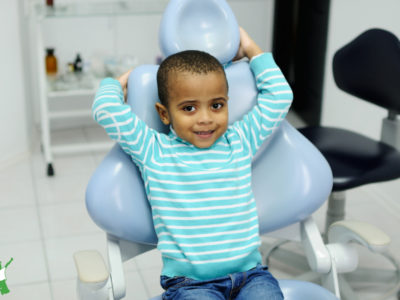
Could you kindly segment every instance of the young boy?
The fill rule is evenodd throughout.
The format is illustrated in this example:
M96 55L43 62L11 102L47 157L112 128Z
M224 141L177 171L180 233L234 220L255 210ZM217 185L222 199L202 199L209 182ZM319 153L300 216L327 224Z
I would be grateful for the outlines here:
M161 64L157 74L158 93L161 102L155 105L162 122L171 127L168 135L158 133L136 117L124 100L129 72L117 79L105 79L100 86L93 104L93 116L105 129L111 138L117 141L140 169L152 211L154 225L158 238L158 248L162 253L163 266L160 285L167 291L162 295L164 299L283 299L278 283L261 263L261 256L258 250L260 243L256 206L251 187L251 166L252 158L262 143L273 131L285 117L292 100L292 92L271 54L263 52L244 30L240 29L241 43L236 59L248 57L259 90L258 104L240 121L228 126L228 86L223 67L216 59L207 53L196 51L186 51L170 56Z

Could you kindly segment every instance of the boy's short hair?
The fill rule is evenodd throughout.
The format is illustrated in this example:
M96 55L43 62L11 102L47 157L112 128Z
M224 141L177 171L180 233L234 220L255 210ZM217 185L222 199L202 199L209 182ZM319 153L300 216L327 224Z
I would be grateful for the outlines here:
M206 74L212 72L222 72L225 78L227 89L228 85L224 69L220 62L213 56L205 52L196 50L188 50L179 52L168 57L161 63L157 73L157 83L159 100L164 106L168 106L168 79L170 74L174 72L178 73L187 72L195 74Z

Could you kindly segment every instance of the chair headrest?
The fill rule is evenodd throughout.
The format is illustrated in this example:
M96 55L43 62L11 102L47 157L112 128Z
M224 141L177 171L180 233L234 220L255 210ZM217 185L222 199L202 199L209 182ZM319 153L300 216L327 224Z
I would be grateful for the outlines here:
M166 8L160 25L159 40L161 50L166 57L175 53L186 50L199 50L207 52L214 56L223 64L230 62L236 56L240 41L239 27L235 17L231 9L225 0L171 0Z
M382 29L370 29L358 36L352 41L337 51L333 59L333 73L336 84L341 89L350 94L382 107L400 113L400 43L398 38L392 33Z

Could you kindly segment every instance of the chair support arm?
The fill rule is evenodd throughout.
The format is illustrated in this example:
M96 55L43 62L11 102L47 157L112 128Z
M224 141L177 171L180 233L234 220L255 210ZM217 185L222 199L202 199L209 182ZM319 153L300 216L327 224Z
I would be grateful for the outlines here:
M301 222L301 238L302 242L310 268L317 273L324 274L328 273L331 269L331 258L327 248L325 246L318 228L311 216L305 220Z
M384 232L375 226L368 223L357 221L344 220L336 222L331 225L328 230L328 240L330 244L341 243L345 243L356 242L366 247L373 252L381 253L385 251L391 240L389 236Z
M319 230L311 216L305 220L301 222L301 236L302 242L310 268L322 276L322 285L340 298L340 294L336 264L336 261L329 248L325 246Z
M126 286L123 267L120 247L118 239L114 238L107 233L107 240L108 256L110 268L110 272L112 284L114 299L116 300L124 298L126 294Z

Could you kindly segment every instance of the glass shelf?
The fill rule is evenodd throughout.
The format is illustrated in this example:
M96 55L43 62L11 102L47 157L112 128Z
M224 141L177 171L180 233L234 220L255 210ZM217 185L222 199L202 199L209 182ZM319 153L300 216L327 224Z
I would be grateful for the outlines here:
M56 76L47 76L47 92L49 97L72 96L94 95L95 92L102 78L98 78L94 76L89 72L75 73L72 72Z
M49 7L44 4L37 4L34 8L37 15L46 18L61 18L76 17L99 16L128 15L132 15L161 14L168 3L168 0L142 0L138 1L134 0L125 0L127 1L99 2L85 2L87 3L78 2L66 4L56 4L52 7Z

